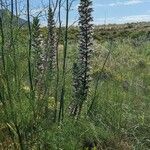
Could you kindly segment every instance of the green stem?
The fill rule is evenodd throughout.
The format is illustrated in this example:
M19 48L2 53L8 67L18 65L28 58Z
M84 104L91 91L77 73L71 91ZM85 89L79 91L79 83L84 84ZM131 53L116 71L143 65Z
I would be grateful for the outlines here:
M69 15L69 0L66 0L66 20L65 35L64 49L64 53L63 66L63 73L62 75L63 83L61 91L60 105L59 116L58 120L59 122L64 119L64 102L65 88L66 71L66 58L67 54L68 40L68 29Z

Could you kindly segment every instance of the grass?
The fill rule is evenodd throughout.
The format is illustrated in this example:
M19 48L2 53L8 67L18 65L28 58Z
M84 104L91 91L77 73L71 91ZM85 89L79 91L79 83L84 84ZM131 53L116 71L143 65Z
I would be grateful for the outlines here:
M48 97L48 107L47 118L44 117L43 110L44 102L40 102L40 105L36 105L36 119L34 117L29 96L30 94L28 77L26 47L20 44L18 49L17 58L18 65L17 72L19 79L19 83L17 87L15 87L10 68L10 58L7 67L7 73L9 73L11 91L8 92L6 79L5 78L5 74L1 73L0 84L1 96L5 98L5 103L2 103L2 98L0 105L0 149L22 149L20 144L22 141L23 149L60 149L67 150L82 149L82 147L88 147L92 144L93 149L101 149L128 150L132 149L139 150L146 150L150 149L150 136L149 138L150 130L150 87L150 42L143 42L140 46L136 47L129 38L128 40L114 41L110 48L110 42L107 42L100 44L95 42L94 47L95 47L94 56L92 59L92 69L91 74L93 78L91 84L88 99L84 104L82 113L80 119L77 121L69 116L69 108L72 97L72 66L76 56L77 45L73 44L68 44L68 52L66 64L67 64L66 73L66 91L64 99L65 101L65 109L64 120L61 124L53 123L53 116L55 107L54 105L55 101L52 93L52 96ZM96 97L90 114L87 116L87 112L94 94L95 85L97 80L96 80L99 76L101 77L99 81ZM60 46L59 53L60 78L62 74L62 70L63 52ZM109 49L111 52L102 73L101 70ZM10 106L8 93L11 92L12 100L12 106ZM59 83L59 91L61 90L61 80Z

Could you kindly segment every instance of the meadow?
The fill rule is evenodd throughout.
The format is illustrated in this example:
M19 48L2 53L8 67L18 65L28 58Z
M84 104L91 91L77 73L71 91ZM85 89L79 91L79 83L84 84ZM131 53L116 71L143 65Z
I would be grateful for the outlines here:
M93 150L150 150L150 41L149 34L147 34L147 30L141 34L136 34L135 39L130 35L112 37L108 34L104 37L97 34L92 39L91 25L87 23L85 28L84 23L80 22L79 30L76 34L79 36L80 41L71 36L66 19L66 26L57 28L52 14L52 9L49 8L48 21L48 26L44 32L40 25L38 17L34 17L32 25L28 19L28 25L23 28L18 25L13 24L13 16L10 16L10 23L6 20L0 19L0 28L1 32L0 41L0 115L0 150L78 150L82 149ZM86 21L90 23L90 3L87 9L89 16L84 16ZM81 3L81 13L85 13L82 8L85 5ZM136 32L133 29L132 35ZM118 29L114 29L116 33ZM94 27L95 31L98 28ZM83 16L81 15L80 21Z

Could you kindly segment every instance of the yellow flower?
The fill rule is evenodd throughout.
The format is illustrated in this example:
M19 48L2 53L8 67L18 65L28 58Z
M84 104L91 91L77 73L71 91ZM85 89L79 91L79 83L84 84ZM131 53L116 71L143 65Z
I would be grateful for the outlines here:
M55 104L55 98L53 97L49 97L48 102L48 108L52 108L50 109L54 108Z
M30 87L28 86L24 86L23 89L27 92L31 91L30 90Z

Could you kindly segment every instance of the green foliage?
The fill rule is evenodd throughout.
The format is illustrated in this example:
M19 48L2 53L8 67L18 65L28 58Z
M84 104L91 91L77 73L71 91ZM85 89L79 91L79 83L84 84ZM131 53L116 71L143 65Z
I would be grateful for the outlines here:
M81 116L78 121L69 115L70 111L70 104L73 99L72 82L72 67L76 60L77 54L78 54L76 41L77 41L78 28L70 28L68 33L69 37L68 52L66 58L66 83L64 99L64 121L59 123L53 121L56 106L55 105L55 96L54 96L56 84L55 80L48 81L48 76L45 77L40 89L34 92L34 103L30 95L32 94L30 88L28 76L28 46L27 42L28 38L28 32L26 28L22 29L14 28L14 35L16 38L13 43L15 47L16 53L15 57L17 64L16 69L17 75L15 80L14 67L14 58L13 51L10 51L9 38L10 31L7 26L3 27L5 39L9 42L4 42L4 57L6 65L4 71L2 60L2 50L0 53L0 134L0 149L25 149L42 150L51 149L76 150L92 148L97 150L101 149L130 150L146 150L150 149L150 100L150 45L147 31L142 31L132 32L131 29L135 28L135 24L127 24L122 30L116 31L116 29L107 29L108 31L102 29L94 29L100 31L100 32L95 33L94 47L94 51L92 59L92 66L91 73L93 78L90 84L89 93L87 99L82 108ZM60 94L62 82L63 46L59 43L59 53L58 57L59 63L59 71L60 79L58 82L58 99L60 99ZM39 29L39 24L37 20L35 20L34 33L35 31L34 37L38 38L41 32L47 37L47 28ZM95 96L95 100L89 114L87 114L93 98ZM97 83L97 79L99 79L97 91L95 95L95 87ZM110 50L110 54L103 68L104 63L108 54ZM2 43L2 37L1 35L0 47ZM36 34L37 27L39 32ZM114 35L109 35L108 30L110 33ZM100 45L99 41L103 41ZM46 92L46 96L42 93ZM58 101L58 108L60 104Z
M63 123L59 125L52 123L53 113L54 107L52 98L50 98L49 105L49 121L48 121L42 117L41 110L37 111L40 115L35 123L31 105L28 98L30 93L29 89L29 85L27 81L27 73L24 72L26 68L26 58L22 59L19 66L20 74L23 78L20 84L20 90L21 102L14 94L13 110L14 114L13 118L16 118L17 124L24 140L27 144L27 148L37 149L37 147L41 149L46 149L45 147L52 149L80 149L85 146L88 146L88 143L92 143L96 145L97 149L103 148L104 149L111 148L120 149L149 149L149 125L150 117L149 119L150 110L149 106L150 90L149 86L150 81L149 70L150 61L148 56L146 53L150 46L146 42L141 46L142 52L138 53L140 47L134 47L130 41L123 40L124 42L117 42L113 43L111 55L110 55L105 67L105 73L100 80L96 100L93 107L92 112L89 116L86 115L86 111L90 103L94 91L95 75L93 77L93 82L91 84L91 94L89 95L87 103L85 103L80 120L76 121L69 116L67 107L72 99L71 95L72 70L71 72L72 64L75 60L76 46L72 45L69 45L68 61L67 62L67 85L66 87L67 91L65 97L65 104L66 108L65 119ZM4 107L2 103L1 104L1 135L1 141L6 148L6 145L2 142L6 142L5 135L12 140L9 134L12 134L17 146L18 140L17 131L12 119L12 111L10 105L6 102L7 107ZM93 74L100 72L105 57L108 52L109 45L107 42L102 45L95 43L95 54L93 60L93 68L92 70ZM1 90L4 85L6 88L6 82L1 74ZM22 49L18 57L26 53L22 46ZM60 52L59 60L62 61ZM8 111L6 115L5 109ZM3 95L2 90L0 95ZM26 133L26 138L24 134L24 133Z

